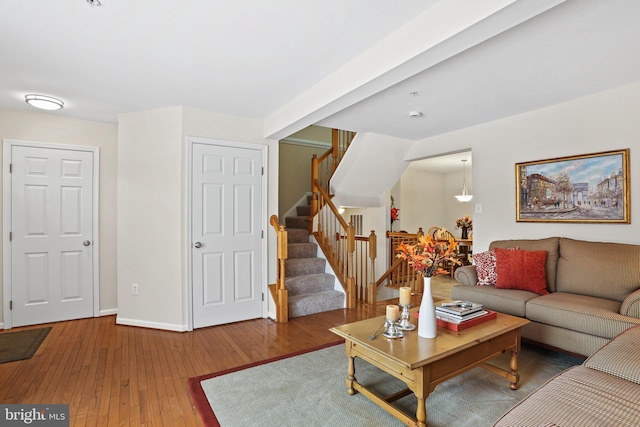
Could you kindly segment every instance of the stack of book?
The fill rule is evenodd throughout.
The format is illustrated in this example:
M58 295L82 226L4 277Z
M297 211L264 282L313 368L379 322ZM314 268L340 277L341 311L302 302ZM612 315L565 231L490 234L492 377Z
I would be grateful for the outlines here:
M484 309L482 304L464 301L455 301L436 306L436 317L438 326L444 327L454 331L459 331L497 317L496 312Z

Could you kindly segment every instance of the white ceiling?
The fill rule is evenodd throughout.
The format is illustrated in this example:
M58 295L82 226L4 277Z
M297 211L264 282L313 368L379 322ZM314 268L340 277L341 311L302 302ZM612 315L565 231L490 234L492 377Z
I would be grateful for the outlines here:
M342 71L355 60L433 11L457 7L460 13L449 22L438 22L444 29L473 8L499 3L510 4L503 12L481 21L459 33L467 38L489 28L496 30L487 39L479 38L458 51L406 75L398 72L383 84L361 86L366 93L317 117L316 124L356 131L366 131L415 140L555 104L640 80L640 0L494 0L479 3L475 0L404 0L400 3L388 0L279 0L273 3L262 0L102 0L103 7L90 7L85 0L1 0L0 5L0 108L31 111L24 101L25 93L40 93L64 99L65 109L51 114L116 123L118 113L179 105L186 105L222 113L266 119ZM552 8L519 20L513 10L536 7L544 2ZM423 117L412 119L407 116L410 110L422 111ZM357 92L346 86L342 100ZM290 122L299 129L311 123ZM436 45L432 50L440 52L445 48ZM414 38L407 45L421 43Z

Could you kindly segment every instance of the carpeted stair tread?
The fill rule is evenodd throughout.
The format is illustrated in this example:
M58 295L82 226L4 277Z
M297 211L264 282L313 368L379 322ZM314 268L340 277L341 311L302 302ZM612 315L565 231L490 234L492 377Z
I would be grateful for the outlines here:
M307 205L302 205L296 207L297 216L304 217L309 217L311 213L311 206Z
M297 259L287 259L285 262L285 278L289 277L313 274L317 274L325 272L326 260L321 258L301 258Z
M288 291L289 297L304 294L322 292L332 290L334 289L335 282L335 278L333 275L326 273L320 273L318 274L314 274L290 277L285 279L286 285Z
M285 218L285 221L287 229L295 228L298 229L303 229L307 230L308 228L307 216L291 216Z
M288 243L288 259L308 258L312 258L317 256L318 249L317 248L317 244L310 242L304 243Z
M287 229L287 237L288 243L296 243L309 242L309 233L307 229L299 229L293 228L291 229Z
M308 294L297 295L289 298L289 318L304 316L317 313L327 311L344 308L344 301L345 295L339 291L331 290L332 291L327 291Z

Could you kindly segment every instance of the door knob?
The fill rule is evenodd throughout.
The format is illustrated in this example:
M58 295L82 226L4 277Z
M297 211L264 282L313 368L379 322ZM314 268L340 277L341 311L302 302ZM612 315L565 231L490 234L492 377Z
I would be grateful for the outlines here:
M91 241L89 240L84 240L83 243L84 246L89 246L91 243Z
M197 248L201 248L203 246L201 242L195 242L194 247Z

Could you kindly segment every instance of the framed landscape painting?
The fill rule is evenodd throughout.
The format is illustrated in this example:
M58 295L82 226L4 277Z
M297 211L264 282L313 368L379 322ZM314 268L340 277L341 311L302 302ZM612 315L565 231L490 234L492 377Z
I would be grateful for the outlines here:
M620 150L520 163L516 163L516 222L537 222L630 223L629 156L629 149Z

